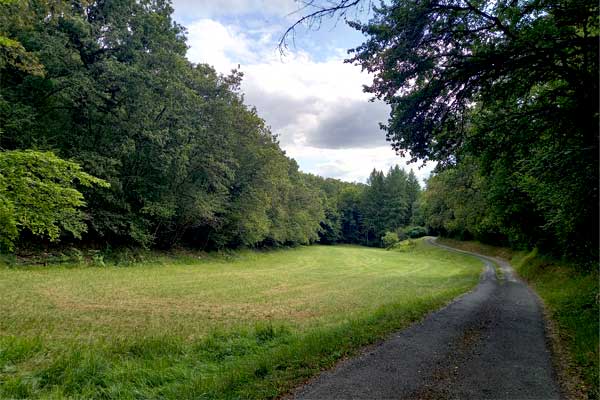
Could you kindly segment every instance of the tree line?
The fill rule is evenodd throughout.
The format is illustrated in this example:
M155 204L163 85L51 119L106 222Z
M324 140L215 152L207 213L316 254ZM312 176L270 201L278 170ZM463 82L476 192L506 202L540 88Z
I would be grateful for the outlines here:
M386 232L405 229L410 225L424 226L431 232L520 247L538 247L550 252L595 260L598 254L598 4L585 0L564 0L513 2L449 0L444 2L396 0L375 7L370 22L350 24L366 36L365 43L351 51L351 60L376 77L367 91L391 105L390 119L383 128L395 151L439 164L423 195L414 197L415 179L398 169L372 173L367 185L342 183L302 173L280 148L276 138L253 108L244 104L239 71L222 76L209 66L191 64L186 58L185 29L173 21L171 3L161 0L86 1L0 0L0 241L8 248L16 239L26 243L41 235L47 239L82 237L84 242L167 247L182 243L209 248L325 242L344 242L379 245Z
M187 48L184 28L172 20L170 2L161 0L89 1L0 1L0 242L5 250L36 241L78 240L77 244L126 245L166 248L183 244L205 249L247 246L265 246L340 242L381 245L381 234L410 224L420 189L417 178L396 167L385 174L374 170L367 185L353 184L302 173L295 161L287 157L257 111L244 103L240 87L242 76L237 70L223 76L208 65L190 63L185 57Z
M383 246L382 237L388 232L394 232L401 238L424 236L427 232L424 227L413 226L423 221L418 209L418 202L422 191L418 179L412 170L407 173L397 165L385 172L373 169L366 184L349 183L329 178L324 178L313 175L307 175L314 185L320 187L325 197L325 218L321 224L320 243L351 243L372 246Z

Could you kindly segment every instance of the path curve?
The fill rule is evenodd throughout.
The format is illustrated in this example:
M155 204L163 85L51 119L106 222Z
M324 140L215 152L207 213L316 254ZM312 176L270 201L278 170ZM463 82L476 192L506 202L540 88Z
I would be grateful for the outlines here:
M423 320L404 330L359 356L342 362L332 370L323 373L311 382L296 391L294 398L302 399L559 399L560 394L546 338L542 309L537 297L527 285L518 279L509 263L503 260L455 249L439 244L428 238L430 244L452 251L470 254L482 260L486 264L480 281L474 290L460 297L442 309L426 316ZM501 279L496 278L494 263L502 270Z

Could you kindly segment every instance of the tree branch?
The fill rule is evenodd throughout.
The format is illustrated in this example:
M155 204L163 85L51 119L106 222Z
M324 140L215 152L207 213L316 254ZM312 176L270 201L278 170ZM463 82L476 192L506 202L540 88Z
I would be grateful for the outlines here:
M305 5L294 12L295 13L308 8L316 8L316 10L308 14L303 16L287 29L280 39L278 46L281 53L284 53L287 48L287 41L290 35L293 35L296 28L307 21L311 26L315 21L319 21L324 17L332 17L337 13L339 18L343 17L348 9L356 6L366 0L340 0L338 3L328 2L335 5L325 7L320 5L314 0L301 1Z
M489 14L481 10L468 1L470 0L464 0L470 10L486 19L490 21L510 38L513 39L515 38L514 34L506 27L498 17Z

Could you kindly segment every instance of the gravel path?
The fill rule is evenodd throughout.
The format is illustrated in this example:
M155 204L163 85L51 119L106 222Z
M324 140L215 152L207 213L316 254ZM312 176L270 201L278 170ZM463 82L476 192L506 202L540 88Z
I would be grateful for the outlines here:
M340 363L335 369L324 373L297 391L294 397L298 399L558 399L560 395L546 340L542 309L536 296L529 287L516 277L510 265L502 260L470 253L481 259L486 264L480 282L474 290L460 297L444 308L427 316L424 320L402 331L358 357ZM501 279L496 277L493 261L502 269ZM431 240L431 244L453 251L459 251L438 244Z

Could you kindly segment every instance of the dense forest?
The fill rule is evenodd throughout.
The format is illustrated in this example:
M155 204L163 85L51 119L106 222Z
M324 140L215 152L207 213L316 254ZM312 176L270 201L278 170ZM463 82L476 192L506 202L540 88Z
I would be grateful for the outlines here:
M240 93L241 72L219 75L211 66L187 61L185 28L173 21L171 2L162 0L84 1L0 0L0 243L5 251L29 243L64 241L96 246L117 245L168 248L179 244L206 249L341 242L380 245L386 232L396 232L400 238L428 233L456 236L516 247L539 247L552 253L594 259L598 256L598 4L586 0L473 3L396 1L375 7L370 22L350 24L368 37L363 45L351 51L351 60L376 76L367 91L393 106L385 131L395 150L421 160L439 162L423 193L415 176L397 167L385 172L373 171L366 184L347 183L303 173L279 146L276 136ZM351 7L358 2L340 2Z
M253 108L245 105L239 87L243 75L235 70L228 76L218 75L210 65L194 65L186 59L185 29L172 20L170 3L163 1L38 2L3 1L1 5L0 78L0 227L0 239L6 251L23 244L63 241L94 245L124 245L168 248L179 244L205 249L247 246L262 246L344 242L380 245L382 234L410 225L420 188L416 177L396 167L386 174L374 170L367 185L346 183L299 172L298 165L281 150L275 137Z

